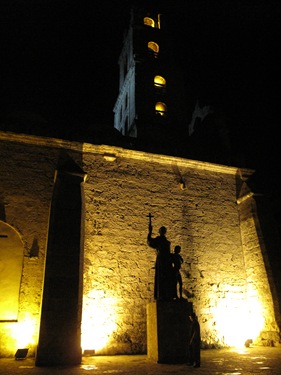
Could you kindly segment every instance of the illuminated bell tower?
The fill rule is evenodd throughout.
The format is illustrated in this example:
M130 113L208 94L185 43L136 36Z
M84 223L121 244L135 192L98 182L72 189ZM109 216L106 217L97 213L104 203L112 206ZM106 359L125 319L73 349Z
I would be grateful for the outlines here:
M152 152L179 155L185 150L188 131L187 111L182 78L176 66L173 53L173 44L167 32L165 18L160 9L154 10L149 10L137 7L133 7L131 11L130 25L124 37L122 50L119 59L120 74L119 93L113 110L114 114L114 126L124 137L128 137L137 149Z

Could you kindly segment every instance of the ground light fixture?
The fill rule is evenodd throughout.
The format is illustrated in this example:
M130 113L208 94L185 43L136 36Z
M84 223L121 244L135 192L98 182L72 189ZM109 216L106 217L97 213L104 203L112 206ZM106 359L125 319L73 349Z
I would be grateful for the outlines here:
M28 348L24 348L22 349L17 349L16 353L15 354L15 359L18 360L22 360L26 358L27 354L29 349Z

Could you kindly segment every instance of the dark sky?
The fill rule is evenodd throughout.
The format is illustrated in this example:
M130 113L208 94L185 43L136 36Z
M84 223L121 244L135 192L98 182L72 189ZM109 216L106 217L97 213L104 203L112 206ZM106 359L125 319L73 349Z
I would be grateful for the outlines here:
M91 0L2 0L0 5L1 33L1 121L14 112L30 111L44 117L51 123L77 124L113 121L113 107L118 91L118 60L124 29L128 26L130 1L122 0L104 0L100 2ZM220 0L177 0L169 2L164 2L168 16L168 25L175 41L175 55L184 72L187 90L194 98L198 95L210 102L229 111L241 133L241 142L248 142L251 151L256 157L256 165L265 169L279 154L280 94L280 1L264 0ZM274 165L271 172L277 174Z
M95 1L51 0L8 0L1 3L1 22L4 33L4 46L1 54L4 59L4 67L2 71L5 89L4 93L6 110L11 111L24 109L37 111L49 119L58 116L62 119L66 117L78 117L84 113L88 113L94 119L102 118L112 114L113 101L118 85L118 73L117 60L123 35L126 1L104 1L100 3Z

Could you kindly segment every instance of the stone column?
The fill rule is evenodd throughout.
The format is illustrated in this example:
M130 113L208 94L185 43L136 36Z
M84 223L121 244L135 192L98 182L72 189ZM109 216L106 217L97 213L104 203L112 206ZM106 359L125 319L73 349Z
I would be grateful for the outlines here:
M81 183L85 180L83 172L64 170L59 170L56 175L50 218L46 260L43 296L38 348L36 358L36 366L71 365L80 364L82 359L81 340L82 291L82 269L81 218L82 208Z

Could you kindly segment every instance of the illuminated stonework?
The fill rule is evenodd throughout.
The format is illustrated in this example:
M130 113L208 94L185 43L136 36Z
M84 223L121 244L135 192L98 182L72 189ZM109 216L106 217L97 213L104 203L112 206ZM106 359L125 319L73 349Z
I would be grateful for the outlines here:
M18 317L19 303L19 295L22 272L23 260L23 244L19 235L11 226L2 221L0 221L0 279L0 320L5 321L16 321Z
M0 356L14 356L17 349L24 346L29 348L29 355L36 355L41 310L49 219L57 162L63 150L88 176L82 181L83 207L82 211L83 227L81 240L83 257L82 261L83 277L82 335L81 344L83 350L93 351L97 354L129 354L146 353L146 306L153 298L155 252L146 245L149 211L153 216L153 233L156 234L159 227L165 225L168 230L167 235L173 246L180 243L184 260L182 270L184 295L192 304L201 324L202 344L208 346L242 345L248 338L261 343L261 332L273 333L278 338L279 332L275 316L268 269L264 262L265 246L257 217L255 198L247 188L246 181L253 171L173 157L129 150L116 147L75 143L37 137L0 133L0 171L2 192L0 204L5 203L5 222L20 234L23 247L23 261L17 318L14 322L0 321ZM185 190L179 189L176 166L186 182ZM107 155L114 156L108 161ZM61 272L67 272L67 266Z
M100 350L106 348L110 341L112 333L116 331L118 323L116 311L117 307L117 299L113 296L110 297L106 291L102 291L92 290L88 295L84 295L83 306L82 336L82 350L94 350L97 355Z

